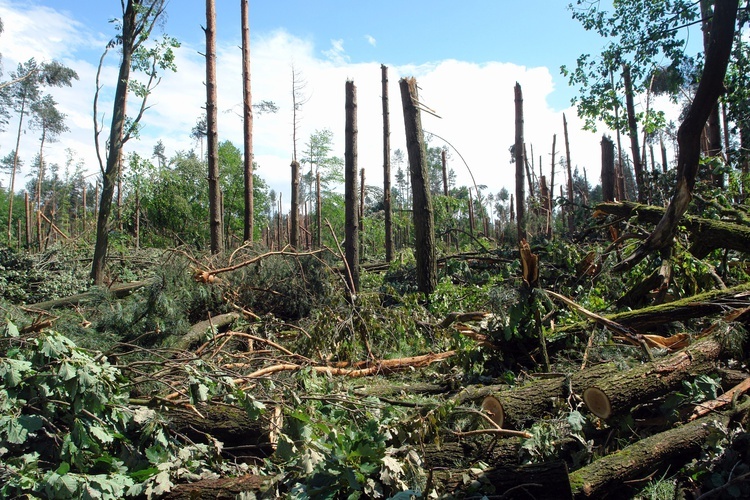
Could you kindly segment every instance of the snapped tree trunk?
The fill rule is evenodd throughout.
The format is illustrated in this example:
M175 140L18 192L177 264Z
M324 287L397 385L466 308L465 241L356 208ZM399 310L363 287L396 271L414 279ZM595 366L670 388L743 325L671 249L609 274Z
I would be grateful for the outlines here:
M550 226L548 230L548 238L551 239L553 234L553 225L554 191L555 166L556 148L556 134L553 134L552 150L551 155L551 171L549 193L549 201L548 206ZM541 155L540 157L540 166L541 164Z
M394 255L394 247L392 221L391 190L391 183L390 140L389 100L388 87L388 67L381 64L382 96L383 120L383 147L384 169L384 182L383 186L385 221L385 256L387 262L392 262Z
M253 185L253 111L252 106L250 48L249 15L249 0L241 0L242 49L243 85L243 123L244 175L244 211L243 240L252 243L254 230Z
M615 197L615 190L616 180L614 156L614 142L604 134L601 143L601 154L602 162L601 173L602 193L603 201L608 202L614 201Z
M215 0L206 0L206 26L205 30L206 42L206 83L207 99L206 103L207 121L207 140L209 203L210 245L212 254L222 253L224 243L221 202L221 193L219 181L218 137L217 120L216 60L216 19Z
M418 95L416 79L412 78L399 80L400 86L404 116L407 148L409 160L412 195L414 228L415 232L415 250L418 290L426 296L430 295L435 289L437 285L437 268L434 229L434 217L431 196L429 189L429 178L423 132L421 122L421 117L418 107Z
M564 135L566 155L567 179L567 188L568 204L569 204L567 212L568 218L568 229L571 234L575 231L574 212L573 208L574 198L573 183L572 170L567 122L565 115L563 114Z
M359 234L357 192L357 110L356 87L352 81L347 81L345 87L345 255L351 279L350 285L352 294L358 293L359 289Z
M516 207L517 237L519 243L526 239L525 189L524 184L524 138L523 99L521 85L517 82L514 89L515 99L515 144L514 148L516 172Z
M649 237L630 256L615 267L615 271L630 269L651 252L671 245L680 219L687 209L691 199L699 164L700 154L700 137L707 119L720 96L724 91L723 83L733 43L738 7L738 3L733 1L716 3L713 19L713 28L710 34L709 50L707 51L703 73L694 98L683 121L678 130L678 152L676 186L665 214Z

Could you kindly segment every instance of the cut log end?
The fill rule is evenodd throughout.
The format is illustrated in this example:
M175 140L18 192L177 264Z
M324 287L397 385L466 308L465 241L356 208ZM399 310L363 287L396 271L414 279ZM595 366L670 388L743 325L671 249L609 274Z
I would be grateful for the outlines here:
M482 402L481 407L482 411L496 424L498 428L502 428L503 426L505 416L502 403L494 396L486 396Z
M595 387L588 387L583 393L583 398L584 402L590 411L599 418L606 419L610 417L612 413L611 405L608 397L603 391Z

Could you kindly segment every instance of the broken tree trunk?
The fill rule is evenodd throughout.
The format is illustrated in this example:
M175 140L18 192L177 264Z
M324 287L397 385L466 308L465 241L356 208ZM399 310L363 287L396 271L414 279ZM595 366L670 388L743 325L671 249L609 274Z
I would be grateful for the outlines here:
M46 301L26 306L31 309L49 310L56 307L69 306L76 306L94 299L100 295L101 287L96 287L93 290L79 294L63 298ZM106 289L110 293L117 298L122 298L139 289L150 285L156 282L156 278L144 280L125 284L114 285Z
M263 499L265 493L272 488L273 477L248 474L243 476L212 479L206 479L191 483L179 484L163 497L166 500L234 500L242 494L250 494Z
M170 426L177 432L186 436L195 442L206 443L208 435L223 443L222 454L237 460L269 456L275 450L283 420L280 406L269 408L257 418L251 418L245 410L237 406L211 402L195 409L176 406L167 409L165 415L170 422Z
M633 492L623 486L629 481L659 474L667 470L677 470L683 465L699 455L705 442L718 422L726 426L734 418L750 411L750 402L746 401L735 409L721 413L715 413L676 428L646 438L619 451L606 456L570 474L570 484L575 498L631 498Z
M691 235L691 245L690 252L698 258L705 258L713 249L720 248L734 250L741 252L750 252L750 226L743 224L728 221L709 219L688 215L684 215L681 221ZM601 203L596 206L596 210L603 213L623 217L628 217L636 214L639 222L656 223L667 213L664 208L628 202L620 203Z
M235 321L240 318L240 314L236 312L230 312L213 317L195 324L190 328L186 334L175 342L174 348L181 350L187 350L193 345L203 341L205 334L213 329L217 330L221 328L230 326Z
M561 461L524 465L516 467L494 467L480 471L476 469L436 470L428 480L428 490L434 490L442 496L453 498L479 498L498 495L502 498L533 498L539 500L561 500L572 499L566 463Z
M609 413L605 416L596 408L589 408L595 414L603 418L625 411L641 402L650 401L680 387L683 381L700 374L710 373L715 370L715 362L725 352L720 342L710 336L683 350L654 362L645 363L625 371L615 363L606 363L566 376L562 375L552 378L535 380L521 387L508 389L496 388L466 388L455 397L458 402L478 401L488 398L495 398L501 403L504 416L504 428L520 430L532 424L541 417L555 412L555 402L568 397L571 392L580 395L593 388L604 394L609 405Z

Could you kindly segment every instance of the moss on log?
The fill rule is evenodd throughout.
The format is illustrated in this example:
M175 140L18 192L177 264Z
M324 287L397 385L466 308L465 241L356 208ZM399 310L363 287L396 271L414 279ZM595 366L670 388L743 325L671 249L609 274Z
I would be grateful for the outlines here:
M202 480L192 483L178 484L167 494L162 498L170 500L233 500L243 493L253 493L259 499L270 488L271 478L249 474L243 476Z
M710 415L673 429L651 436L604 457L570 474L570 484L575 498L631 498L633 493L625 484L628 481L652 475L657 476L665 470L676 470L694 458L698 456L716 421L726 425L734 418L750 411L750 400L746 400L734 410Z

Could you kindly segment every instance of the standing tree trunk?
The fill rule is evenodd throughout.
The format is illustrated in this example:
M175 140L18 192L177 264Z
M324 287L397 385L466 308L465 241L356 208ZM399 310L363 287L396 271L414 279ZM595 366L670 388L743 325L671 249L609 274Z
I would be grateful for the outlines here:
M358 219L358 227L360 243L360 247L359 256L360 262L363 262L365 258L364 233L364 205L366 193L365 182L365 170L363 167L360 171L359 198Z
M387 262L392 262L394 255L394 247L392 221L391 188L390 137L389 103L388 90L388 69L386 65L381 65L383 123L383 146L384 168L384 200L385 222L385 256Z
M207 117L208 180L209 192L210 240L211 253L216 254L222 252L224 240L221 207L221 194L219 182L218 145L217 114L216 67L216 21L215 0L206 0L206 19L207 25L205 29L206 43L206 79L207 101L206 105Z
M289 244L296 249L299 245L299 200L300 196L299 192L300 178L300 165L295 159L291 163L291 204L289 220L290 227L289 230Z
M405 125L406 141L409 160L412 192L413 218L415 234L415 250L418 290L427 297L434 291L437 285L437 268L434 229L434 218L431 196L429 189L429 178L420 111L417 107L418 99L417 83L415 78L404 78L399 81L400 86Z
M614 159L614 144L612 140L604 134L601 143L602 164L601 173L602 193L603 201L608 202L614 201L615 197L615 185L616 181Z
M567 185L567 193L569 206L567 211L568 219L568 229L571 235L575 231L574 214L574 198L573 183L571 159L570 153L568 129L565 114L563 114L564 135L566 155L567 177L568 180Z
M648 198L644 178L643 165L641 161L641 157L637 129L636 117L635 115L633 95L634 93L631 78L631 72L630 68L627 64L623 64L623 78L625 87L626 101L626 107L628 123L628 130L631 143L631 149L637 189L637 196L639 203L646 203Z
M444 196L448 197L448 179L447 170L446 151L444 148L441 152L442 180L443 178L443 192Z
M514 90L515 98L515 146L514 150L515 154L516 176L516 211L517 233L518 242L525 240L527 236L526 231L525 197L524 184L524 136L523 101L522 90L520 84L516 83Z
M548 239L552 239L553 235L554 217L553 219L554 197L555 162L556 152L556 134L553 134L553 139L551 157L551 175L548 199L548 204L547 208L549 215ZM541 164L541 155L540 157L540 166Z
M707 156L712 157L719 156L722 150L719 107L718 101L712 108L706 123ZM709 49L711 32L713 24L712 20L711 3L707 0L700 0L704 48L704 52L707 53ZM724 174L712 174L711 175L715 187L724 187Z
M351 278L350 291L353 296L359 292L359 234L357 194L357 110L356 88L352 80L345 83L345 256Z
M321 188L320 173L319 170L316 174L316 240L317 245L316 248L322 248L322 205Z
M651 252L671 245L680 219L686 211L691 200L700 158L700 137L711 110L724 90L723 82L731 52L738 9L738 2L730 1L717 2L713 18L713 29L710 34L711 38L705 61L703 73L692 103L678 131L678 152L676 186L671 200L664 215L652 233L636 250L632 255L613 268L618 271L631 268Z
M242 49L243 85L243 138L244 160L244 211L243 240L252 244L254 229L253 184L253 118L251 81L249 15L249 0L241 0Z

